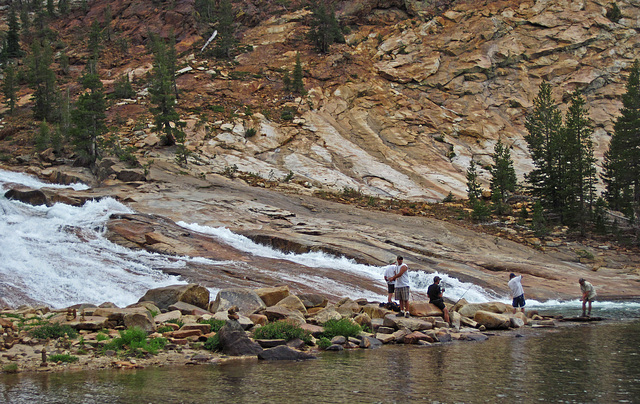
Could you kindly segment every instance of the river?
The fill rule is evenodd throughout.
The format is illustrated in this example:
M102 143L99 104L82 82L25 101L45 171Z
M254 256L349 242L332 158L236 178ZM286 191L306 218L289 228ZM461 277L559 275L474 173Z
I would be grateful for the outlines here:
M431 347L396 345L373 350L360 350L322 353L317 360L301 362L269 363L252 360L233 360L221 364L132 370L107 370L95 372L73 372L50 374L0 374L0 400L9 403L207 403L221 402L250 403L393 403L416 402L441 403L522 403L546 402L567 403L640 403L640 320L604 323L541 330L527 329L516 335L491 336L488 341L473 343L455 343Z
M0 401L11 403L202 402L489 402L640 402L640 341L639 302L596 302L593 315L617 319L600 325L585 325L546 330L524 329L521 336L493 336L488 341L476 343L456 343L426 348L410 346L387 346L373 351L359 350L337 353L322 353L318 360L290 363L260 363L254 360L229 361L222 364L179 368L169 367L128 371L73 372L54 374L0 374ZM109 242L103 236L106 221L111 213L130 213L129 207L110 199L88 203L81 207L62 205L32 207L0 196L0 298L10 305L39 303L58 308L77 303L101 303L108 300L122 306L135 302L147 289L186 281L157 271L158 267L183 266L192 259L129 250ZM251 254L291 261L312 269L319 275L304 280L321 288L344 288L339 291L345 296L385 300L385 296L347 285L334 285L322 272L323 268L347 272L384 286L380 269L320 253L288 254L257 244L224 228L211 228L192 223L179 223L187 229L210 234L233 248ZM436 274L444 278L449 298L456 300L462 297L471 302L510 301L507 297L458 280L445 274L417 272L411 278L412 291L424 290ZM580 313L579 301L528 301L527 308L572 315ZM0 171L0 187L11 181L35 188L49 186L25 175ZM282 282L286 282L291 274L281 273Z

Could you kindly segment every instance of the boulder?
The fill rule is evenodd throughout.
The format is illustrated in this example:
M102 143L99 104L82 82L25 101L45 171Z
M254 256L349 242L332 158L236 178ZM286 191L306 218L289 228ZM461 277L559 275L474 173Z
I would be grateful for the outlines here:
M297 294L298 298L300 299L307 309L311 308L320 307L326 307L328 303L328 299L322 295L316 294Z
M205 310L208 308L210 296L208 289L205 288L197 284L189 284L185 285L175 285L159 288L149 290L138 302L151 301L160 309L167 310L169 306L179 301L194 305Z
M318 337L324 332L324 328L323 327L311 324L306 324L306 323L300 326L303 330L307 331L313 336L317 338Z
M251 321L252 321L254 325L266 325L269 321L266 315L260 314L252 314L248 316Z
M330 307L322 310L315 314L310 320L315 323L320 325L324 325L327 321L332 320L339 320L342 318L341 314L337 312L334 308Z
M77 330L84 330L97 331L107 327L108 318L100 316L86 316L84 320L80 322L79 318L73 321L63 324L68 325Z
M474 318L477 323L486 327L486 329L508 329L510 325L510 318L506 315L480 310L475 313Z
M406 344L417 344L419 340L425 341L432 342L428 336L418 331L415 331L411 333L404 336L403 342Z
M417 331L428 330L433 328L433 324L427 321L415 318L398 317L394 314L387 314L384 319L383 326L392 328L397 329L407 329L411 331Z
M223 353L231 356L256 355L263 351L261 346L249 338L239 323L233 320L229 320L220 330L217 335L218 335L220 340L221 350Z
M396 340L393 334L382 334L378 333L375 338L378 340L383 344L386 344Z
M367 313L360 313L352 320L359 325L364 328L368 328L370 331L372 328L372 320Z
M276 304L281 300L290 295L289 286L280 286L278 287L274 287L260 288L255 290L256 294L262 299L264 303L267 307L272 306Z
M180 311L184 315L193 315L200 316L204 314L210 314L210 312L197 306L184 302L180 301L169 306L168 309L174 311Z
M125 313L123 320L124 326L128 329L136 327L140 328L147 332L154 332L156 329L156 324L154 319L149 312L145 310L145 312L141 312Z
M149 311L153 316L154 312L156 315L161 313L161 310L153 303L155 302L147 301L140 301L138 302L133 304L126 307L127 308L144 308Z
M299 311L290 309L283 306L273 306L262 310L261 314L265 315L270 321L274 321L281 320L285 319L290 321L294 324L302 325L306 323L305 319Z
M288 308L292 310L298 311L303 315L307 315L307 310L305 306L301 300L297 296L293 295L289 295L278 302L275 306L280 306Z
M331 339L331 343L334 344L339 344L343 345L347 341L345 337L340 335L339 336L335 336Z
M390 313L390 311L376 304L367 304L361 308L362 312L367 314L372 319L380 318L384 318L385 315Z
M282 345L286 345L287 341L284 339L257 339L256 342L263 348L271 348Z
M429 303L426 301L409 301L409 311L412 316L419 317L442 316L444 312L434 305Z
M171 320L175 320L179 319L182 315L181 311L179 310L174 310L164 313L158 314L158 315L154 317L155 322L158 323L164 323Z
M187 324L183 325L180 329L180 331L194 330L198 330L201 334L207 334L211 332L211 325L207 323L190 323L192 324Z
M263 301L255 291L248 289L238 288L222 289L218 293L215 300L210 303L209 310L214 313L220 311L225 311L234 306L238 306L240 314L249 315L264 309L267 307Z
M510 320L510 327L513 328L520 328L524 326L525 325L524 321L520 318L516 317L511 317Z
M508 311L508 307L506 304L498 302L488 302L486 303L473 303L465 305L459 308L458 312L463 316L471 318L474 318L476 312L481 310L483 311L497 313L504 313Z

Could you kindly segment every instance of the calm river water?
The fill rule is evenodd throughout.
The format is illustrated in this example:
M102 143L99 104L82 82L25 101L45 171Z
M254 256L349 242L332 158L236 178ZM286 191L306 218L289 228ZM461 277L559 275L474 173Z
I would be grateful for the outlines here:
M0 401L11 403L209 403L220 402L249 403L388 403L392 402L467 403L627 403L640 402L640 320L604 324L589 324L549 329L526 329L517 334L493 336L485 342L456 343L434 347L402 346L386 346L380 349L321 354L318 360L302 362L268 363L251 360L239 360L216 365L124 371L74 372L51 374L34 374L0 375Z

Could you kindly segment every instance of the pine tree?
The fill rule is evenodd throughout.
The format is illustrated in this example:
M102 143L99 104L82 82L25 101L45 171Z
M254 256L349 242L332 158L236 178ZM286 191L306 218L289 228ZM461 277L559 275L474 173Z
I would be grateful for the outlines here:
M100 52L102 48L101 41L102 43L102 29L98 20L93 20L90 30L88 40L87 47L89 58L84 70L92 74L98 74L98 69L97 62L99 58Z
M621 110L621 115L616 120L608 151L605 153L604 178L606 189L605 196L609 205L613 209L622 211L627 217L636 219L640 218L640 63L636 59L631 68L626 87L626 92L622 97L623 106Z
M467 180L467 193L469 201L472 205L475 201L479 200L482 195L482 191L480 186L478 182L478 178L476 166L475 162L472 159L468 168L466 176Z
M169 61L169 56L170 52L165 44L158 38L154 36L152 45L154 56L152 75L152 82L150 88L151 102L154 106L149 109L154 116L155 124L157 132L163 136L164 144L170 146L183 143L185 139L185 134L183 129L187 124L181 120L175 108L176 99L174 89L173 79L175 75L175 65Z
M221 58L231 58L231 51L236 44L235 31L233 25L234 19L232 5L230 0L221 0L217 9L217 19L218 23L217 30L218 32L216 46L214 52L216 57Z
M305 93L303 78L303 73L299 51L296 54L296 61L293 72L292 76L293 76L292 88L293 92L301 95Z
M46 3L46 7L48 16L50 17L54 17L55 15L55 10L54 1L52 0L47 0Z
M531 193L541 201L543 207L555 211L559 211L563 205L560 193L563 164L560 154L562 143L562 115L553 101L551 93L551 86L544 81L540 86L538 95L534 101L534 110L526 118L525 127L529 133L525 137L535 168L525 176L530 185Z
M569 107L567 111L562 132L563 140L561 150L562 159L564 168L562 174L562 186L560 193L563 202L561 213L563 223L570 225L579 225L584 234L586 224L590 218L595 196L595 183L596 179L595 160L593 153L592 134L593 130L587 115L586 103L580 92L576 91L571 96Z
M42 43L38 40L34 40L32 47L32 54L29 63L30 86L33 90L32 99L34 102L33 113L35 119L42 120L46 120L50 122L57 122L59 118L59 112L57 108L58 92L55 74L50 66L52 62L52 49L47 40L43 40Z
M13 114L15 107L16 103L17 91L17 80L13 66L10 64L4 69L4 79L2 83L2 88L5 99L5 104L9 111L9 114Z
M8 29L6 36L5 43L3 47L3 59L13 59L22 57L22 52L19 41L20 33L20 27L15 10L13 6L11 6L8 11L7 20Z
M83 159L87 165L93 165L100 155L98 140L107 132L106 119L106 103L102 84L97 73L87 72L81 77L81 84L87 91L83 92L78 98L75 109L71 111L71 120L72 126L70 130L71 137L76 151Z
M501 214L504 213L504 205L509 194L515 191L517 183L517 178L509 150L499 139L494 148L493 160L493 164L490 170L491 178L490 184L493 202L496 206L497 213Z
M59 0L58 3L58 12L62 15L66 15L69 11L69 0Z
M333 10L328 11L323 3L321 1L317 8L313 10L311 26L308 35L309 40L313 43L319 53L326 53L329 51L330 45L337 42L340 43L344 43L345 41L334 13Z

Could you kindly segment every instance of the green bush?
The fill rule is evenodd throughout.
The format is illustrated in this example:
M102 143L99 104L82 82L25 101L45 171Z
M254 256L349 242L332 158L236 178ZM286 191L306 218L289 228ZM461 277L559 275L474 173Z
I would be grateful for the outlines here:
M343 318L339 320L331 320L327 321L324 325L324 331L322 334L323 337L330 339L336 336L353 337L357 337L362 331L361 326L355 323L347 318Z
M254 339L283 339L287 341L298 338L309 344L311 341L311 336L309 332L304 330L298 326L284 321L278 321L267 324L264 326L257 329L254 333Z
M204 344L204 348L211 351L220 351L222 347L221 344L220 339L218 334L217 334L212 337L209 337L205 343Z
M317 344L319 348L324 350L328 348L328 347L332 345L330 340L329 339L325 337L321 337L318 341Z
M18 370L18 365L15 363L10 363L12 364L8 364L3 367L3 371L7 373L16 373Z
M115 338L104 346L102 350L111 350L120 351L125 350L127 354L138 356L143 356L145 352L152 354L156 354L158 350L164 348L167 342L166 338L155 338L147 341L147 332L138 327L134 327L126 330L120 331L120 337Z
M199 323L206 324L210 324L211 326L211 331L216 332L217 332L225 325L226 321L224 320L220 320L212 318L207 320L201 319L200 318Z
M96 339L98 342L103 341L110 339L111 338L107 335L101 332L100 332L96 335Z
M76 362L80 359L79 358L75 356L67 354L56 354L48 356L48 360L50 362L57 362L72 363Z
M157 329L156 332L161 333L170 332L174 330L172 327L168 326L162 326Z
M36 328L30 331L31 336L35 338L43 339L52 338L58 338L66 336L70 338L76 338L78 334L77 331L68 325L61 325L57 323L49 323Z

